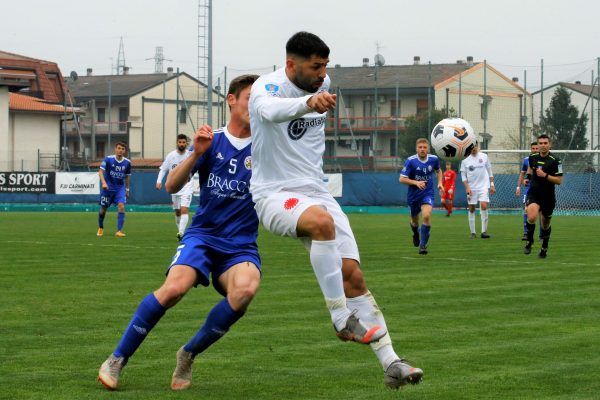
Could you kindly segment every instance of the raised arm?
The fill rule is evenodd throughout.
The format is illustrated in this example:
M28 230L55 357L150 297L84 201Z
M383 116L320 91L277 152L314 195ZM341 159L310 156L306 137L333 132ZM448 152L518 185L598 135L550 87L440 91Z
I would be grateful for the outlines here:
M263 85L253 85L250 100L249 107L261 120L265 120L276 123L290 121L312 112L324 113L334 108L336 103L336 95L326 92L295 98L282 98L267 91Z

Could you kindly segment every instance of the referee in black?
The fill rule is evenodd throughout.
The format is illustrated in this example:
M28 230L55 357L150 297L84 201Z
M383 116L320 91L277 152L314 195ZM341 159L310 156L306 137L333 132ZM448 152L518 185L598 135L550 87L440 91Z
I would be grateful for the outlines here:
M529 166L525 178L525 182L530 181L530 187L526 199L527 223L527 239L523 254L530 254L532 246L534 242L535 223L541 211L541 224L540 228L541 232L542 246L538 256L540 258L546 258L551 231L551 219L556 202L555 193L555 186L561 184L563 179L562 162L557 156L550 152L551 145L551 141L548 135L543 134L538 137L538 152L534 153L529 156Z

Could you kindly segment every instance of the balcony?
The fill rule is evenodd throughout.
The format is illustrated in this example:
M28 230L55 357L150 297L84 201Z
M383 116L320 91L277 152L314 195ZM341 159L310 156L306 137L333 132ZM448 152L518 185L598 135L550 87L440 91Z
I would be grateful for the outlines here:
M95 135L108 135L109 131L112 134L127 134L128 121L117 121L109 123L107 122L95 122ZM78 127L80 135L91 135L92 131L92 121L86 118L80 118L78 122L73 120L67 121L67 134L72 134L76 135L78 132Z
M334 118L328 118L326 124L326 134L330 134L334 132L337 124L337 129L339 133L350 133L350 131L358 133L370 132L374 130L385 132L395 132L397 129L401 131L405 129L405 123L406 119L402 117L380 116L382 117L362 117L338 118L337 120Z

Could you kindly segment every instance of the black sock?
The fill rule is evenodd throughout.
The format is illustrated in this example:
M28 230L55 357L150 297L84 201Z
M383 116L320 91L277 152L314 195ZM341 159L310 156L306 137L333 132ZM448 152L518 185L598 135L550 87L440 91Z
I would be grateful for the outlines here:
M542 246L544 248L548 248L548 245L550 237L551 231L551 227L549 227L546 229L540 228L542 236L542 241L543 239Z
M535 224L530 224L532 223L527 222L527 238L528 242L533 242L534 235L535 231Z
M419 229L418 225L416 226L412 226L414 225L410 224L411 230L412 228L413 235L417 235L418 233L418 227Z

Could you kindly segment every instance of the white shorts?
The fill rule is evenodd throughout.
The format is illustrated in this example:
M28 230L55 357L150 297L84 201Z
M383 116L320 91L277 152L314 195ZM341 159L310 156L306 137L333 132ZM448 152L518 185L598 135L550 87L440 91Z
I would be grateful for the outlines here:
M471 189L471 196L467 196L468 204L471 205L475 205L479 202L484 202L489 203L489 191L487 190L477 190Z
M277 235L297 238L297 224L300 217L307 208L316 205L322 206L333 218L336 230L336 236L335 240L342 258L354 259L360 263L359 251L348 218L334 198L328 193L315 193L308 195L295 192L287 192L283 191L271 194L257 201L255 207L260 221L266 229ZM300 239L304 244L309 252L312 240L306 237L301 237Z
M192 195L191 193L189 194L181 195L175 194L171 195L172 199L172 206L174 210L177 210L183 207L189 208L192 199Z

